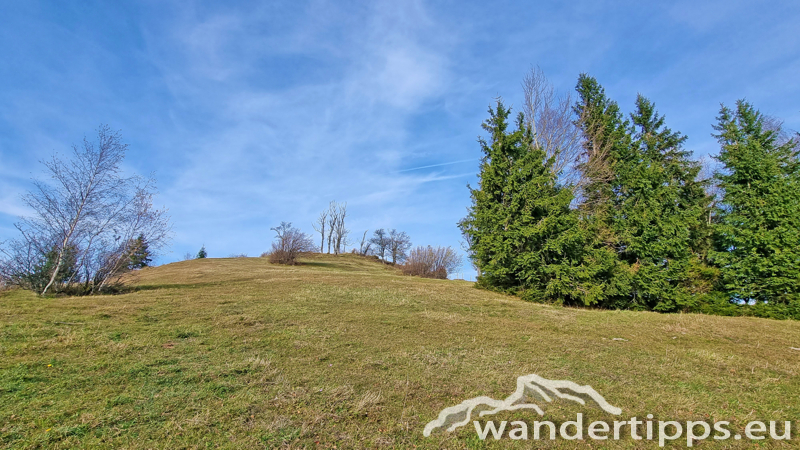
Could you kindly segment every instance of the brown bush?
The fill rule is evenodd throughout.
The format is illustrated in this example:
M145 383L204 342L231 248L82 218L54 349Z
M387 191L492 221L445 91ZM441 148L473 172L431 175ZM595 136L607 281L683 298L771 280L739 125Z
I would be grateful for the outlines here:
M292 253L282 250L273 248L273 251L269 252L268 257L269 262L275 264L287 264L292 265L296 264L296 255L293 257Z
M301 253L315 251L315 246L310 237L296 228L291 227L291 223L282 222L279 227L272 228L276 233L276 241L272 243L272 248L270 252L262 254L262 258L266 254L270 263L295 265L297 256Z
M401 267L402 272L407 275L419 276L427 278L446 279L449 274L462 265L462 257L450 247L435 247L429 246L425 247L419 246L410 251L405 263Z

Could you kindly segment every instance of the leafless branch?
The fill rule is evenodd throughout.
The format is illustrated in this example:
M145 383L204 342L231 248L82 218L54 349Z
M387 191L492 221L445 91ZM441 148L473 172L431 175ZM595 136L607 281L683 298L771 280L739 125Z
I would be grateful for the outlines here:
M325 231L328 215L328 211L322 211L319 216L316 223L312 224L315 231L321 234L321 238L320 253L324 253L325 235L326 237Z
M458 269L462 264L462 257L454 250L450 247L445 247L419 246L411 250L405 263L402 268L404 274L432 278L446 279L448 275Z
M392 263L396 264L405 260L407 255L407 252L411 245L410 237L404 232L399 232L395 229L389 230L388 236L389 242L388 249L392 258Z
M524 78L522 83L524 96L523 108L526 121L533 131L534 144L546 152L547 157L552 159L553 169L562 184L577 186L580 180L581 174L577 167L582 150L580 128L576 126L571 96L569 94L557 95L552 85L547 79L540 68L534 67Z
M273 243L271 252L269 254L269 260L274 263L295 265L298 254L305 252L309 252L315 250L315 245L309 236L297 229L291 226L292 223L282 222L279 226L270 229L276 232L276 239Z
M53 182L34 181L34 190L24 195L21 200L34 212L34 216L22 218L16 226L22 236L10 247L2 264L4 272L21 285L36 290L43 295L50 291L81 281L93 292L100 291L127 267L128 246L136 236L143 235L152 250L160 248L168 240L170 227L166 211L153 209L152 200L155 184L152 178L122 176L120 167L128 145L122 143L120 134L111 130L107 125L98 129L97 144L84 139L81 146L73 146L70 160L54 156L43 163Z

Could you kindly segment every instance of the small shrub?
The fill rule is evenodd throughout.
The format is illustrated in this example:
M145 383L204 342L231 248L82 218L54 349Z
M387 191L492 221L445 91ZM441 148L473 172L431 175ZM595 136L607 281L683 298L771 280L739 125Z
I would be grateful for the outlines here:
M278 249L272 249L274 250L268 253L269 262L275 264L285 264L292 265L296 263L296 258L293 258L290 252Z
M446 279L449 273L451 273L461 266L463 258L450 247L435 247L429 246L425 247L419 246L410 251L405 263L401 267L402 272L407 275L419 276L427 278Z
M271 229L276 232L276 240L272 244L272 248L268 255L270 263L296 265L296 258L300 253L311 252L316 248L310 237L296 228L292 227L290 223L282 222L280 226Z

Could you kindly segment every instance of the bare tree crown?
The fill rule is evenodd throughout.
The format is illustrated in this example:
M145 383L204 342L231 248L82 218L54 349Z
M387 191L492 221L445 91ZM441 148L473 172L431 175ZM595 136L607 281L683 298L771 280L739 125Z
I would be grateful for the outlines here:
M581 130L576 124L571 95L567 94L559 96L540 68L534 67L524 78L522 83L524 98L523 108L526 122L533 132L534 145L544 150L548 158L552 158L553 164L552 168L563 185L579 185L581 174L577 166L583 150Z
M295 265L300 253L309 252L315 250L315 245L310 237L296 228L292 227L292 224L288 222L282 222L279 226L270 229L276 232L275 240L272 245L272 249L268 256L271 262L275 263Z
M419 246L411 250L405 263L402 268L404 274L432 278L446 279L449 274L461 267L463 260L460 254L450 247L433 247L429 245L428 247Z
M5 257L0 266L2 276L21 286L37 290L41 294L76 283L82 283L89 292L99 292L129 266L130 247L140 235L150 250L157 250L168 242L170 227L166 211L155 209L152 202L155 189L155 180L138 176L123 177L120 167L127 149L119 133L104 125L98 128L97 143L84 139L82 145L73 145L71 158L63 159L56 155L43 163L51 179L50 183L34 180L34 190L22 196L22 200L33 212L32 216L23 218L15 225L22 237L11 242L10 248L3 250ZM64 278L65 269L69 276Z

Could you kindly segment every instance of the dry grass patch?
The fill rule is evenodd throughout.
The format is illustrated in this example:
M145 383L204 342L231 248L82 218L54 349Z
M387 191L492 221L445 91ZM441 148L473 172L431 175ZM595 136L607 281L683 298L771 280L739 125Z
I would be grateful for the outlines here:
M530 448L530 443L480 443L472 427L422 438L422 428L443 408L480 395L502 398L514 391L517 376L529 373L591 385L628 417L650 414L670 420L726 419L741 429L748 420L785 420L800 417L800 350L800 326L795 322L759 319L571 309L525 303L515 298L474 289L469 282L403 277L394 268L354 255L314 255L297 266L275 266L262 258L196 259L140 271L133 276L138 290L118 296L43 299L19 290L0 294L0 447L19 448L113 447L118 448L376 448ZM574 420L575 405L558 403L545 409L552 420ZM750 442L705 442L703 448L750 448ZM644 448L642 443L626 440L604 444L608 448ZM589 417L614 420L598 410L581 409ZM535 416L520 411L497 419L516 417L531 422ZM562 441L545 446L571 448Z

